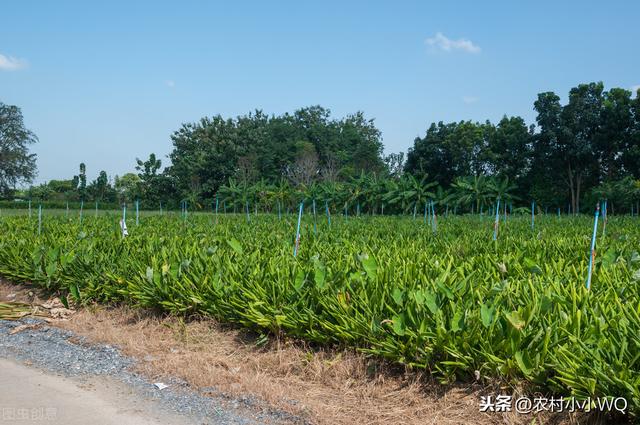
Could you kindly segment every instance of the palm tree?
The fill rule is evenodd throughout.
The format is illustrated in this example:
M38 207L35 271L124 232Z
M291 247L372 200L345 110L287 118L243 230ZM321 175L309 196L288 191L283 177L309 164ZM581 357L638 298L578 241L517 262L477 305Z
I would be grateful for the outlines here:
M285 178L281 178L272 190L272 195L277 204L278 214L281 218L281 211L284 205L285 205L289 202L291 195L291 188L288 182Z
M234 207L234 212L236 205L239 203L243 208L247 202L248 203L250 193L248 188L246 184L238 185L234 179L230 178L227 184L220 187L219 191L225 201L230 201Z
M456 194L455 194L458 204L465 205L470 205L472 214L480 211L480 207L486 203L488 197L487 188L487 178L481 175L462 177L457 178L452 186L455 188Z
M272 193L270 185L262 177L260 180L250 187L248 189L249 194L257 208L259 204L263 205L267 204L268 199L270 198Z
M442 186L438 185L435 191L434 200L434 204L437 206L448 208L449 203L453 201L455 197L453 193L449 190L443 189Z
M438 184L434 182L426 183L427 176L426 175L420 180L416 179L413 175L407 174L402 177L396 185L392 185L393 191L388 193L382 198L392 204L398 205L402 211L406 213L413 207L415 211L416 206L421 204L434 197L434 194L428 190Z
M517 200L521 199L511 193L517 189L517 185L510 182L508 177L501 179L495 177L490 179L487 184L487 188L488 198L497 201L498 199L505 202L510 201Z
M365 183L364 193L365 203L368 207L370 214L376 214L379 206L381 206L383 196L385 192L386 187L385 183L386 183L385 179L380 179L376 173L371 173L373 174L368 175Z
M327 209L334 208L336 204L340 201L342 188L340 184L336 182L330 181L326 181L320 184L320 195L324 202Z
M361 206L362 203L366 201L367 197L367 189L368 183L366 174L362 171L359 177L353 178L351 183L348 188L349 189L349 193L347 201L350 204L356 204L357 208L357 214L359 215Z

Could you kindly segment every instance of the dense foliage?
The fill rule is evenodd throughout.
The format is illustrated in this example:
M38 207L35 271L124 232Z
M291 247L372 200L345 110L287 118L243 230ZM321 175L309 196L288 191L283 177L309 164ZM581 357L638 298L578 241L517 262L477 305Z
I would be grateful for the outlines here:
M378 208L394 197L390 192L407 182L410 175L423 184L419 191L432 190L441 200L451 195L455 200L476 198L476 209L482 209L483 187L496 182L508 189L511 203L527 207L533 200L547 210L559 208L574 213L590 211L581 205L591 205L599 198L610 199L614 210L628 212L638 209L637 182L640 172L640 98L627 90L616 88L605 91L601 82L580 85L570 90L567 103L563 106L554 92L540 93L533 106L537 113L536 124L528 126L521 117L504 117L496 124L467 121L431 124L424 137L416 138L405 159L404 152L382 156L382 137L374 122L359 112L340 119L332 118L328 109L312 106L278 116L268 116L261 111L227 119L219 115L184 125L170 136L174 147L167 167L152 153L147 160L136 159L136 173L128 173L111 181L103 170L94 181L87 181L85 165L81 164L79 174L68 180L54 180L18 194L19 198L53 203L90 201L110 205L138 200L144 208L153 209L162 204L176 208L185 200L197 209L207 209L210 203L234 193L253 206L265 197L255 195L286 184L292 193L313 193L321 186L333 186L342 201L354 201L353 208L357 207L364 178L377 182ZM242 201L234 198L226 200L237 204Z
M447 189L457 178L469 176L489 176L508 177L517 187L516 195L523 200L534 200L547 205L571 205L572 211L581 211L581 204L589 194L627 178L640 179L640 96L633 98L630 91L618 88L605 91L602 83L580 84L570 90L567 104L561 105L559 96L552 92L540 93L534 105L537 126L528 127L521 117L504 117L498 124L465 122L432 124L423 138L417 138L407 157L406 171L418 176L427 175Z
M324 215L305 214L302 225L302 238L297 257L293 256L296 216L252 214L248 224L244 214L184 214L142 216L138 227L129 219L130 236L122 239L117 216L74 218L45 216L40 236L36 217L0 218L0 274L60 292L78 300L121 301L180 314L202 314L260 330L286 334L319 343L352 346L414 368L426 369L445 381L470 378L477 372L485 379L498 378L561 395L626 397L635 416L640 412L640 254L640 230L636 217L610 217L605 234L600 233L591 291L584 289L592 221L584 217L538 216L532 231L529 217L501 216L498 241L492 242L492 219L485 216L439 216L436 227L425 222L433 217L333 217L330 225Z
M174 149L170 156L171 164L166 173L176 179L180 193L201 199L212 197L231 177L250 183L260 180L274 182L285 176L295 185L308 183L321 179L329 181L356 176L362 171L379 173L383 171L381 134L378 129L359 112L338 121L330 118L330 111L319 106L315 106L278 116L267 116L260 111L233 119L225 119L220 116L204 118L197 123L186 124L172 135Z

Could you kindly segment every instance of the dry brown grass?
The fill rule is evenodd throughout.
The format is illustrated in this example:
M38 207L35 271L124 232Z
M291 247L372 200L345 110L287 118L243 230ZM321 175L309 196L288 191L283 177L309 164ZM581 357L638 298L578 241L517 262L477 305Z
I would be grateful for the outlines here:
M198 388L211 387L234 396L251 395L259 400L263 408L269 406L289 412L316 424L520 424L531 423L532 419L513 414L479 413L480 394L498 394L506 391L479 385L461 385L443 386L416 372L405 373L389 365L350 350L312 349L303 343L286 340L273 340L261 347L256 346L256 338L244 331L221 325L208 319L186 321L175 317L164 317L124 306L109 308L94 306L80 310L67 321L61 321L54 324L87 337L92 341L117 345L127 354L140 360L138 366L142 373L154 379L170 376L179 377ZM535 423L563 424L578 423L577 418L564 416L537 417ZM26 297L28 290L0 283L0 300L10 293L19 293L18 298Z

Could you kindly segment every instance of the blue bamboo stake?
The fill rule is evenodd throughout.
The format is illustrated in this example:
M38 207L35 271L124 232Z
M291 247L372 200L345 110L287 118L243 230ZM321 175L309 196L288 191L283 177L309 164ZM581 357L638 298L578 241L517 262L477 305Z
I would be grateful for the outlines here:
M81 200L80 213L80 223L82 223L83 213L83 200Z
M124 238L126 235L126 204L123 204L123 214L121 227L122 237Z
M505 201L503 208L503 220L505 224L507 221L507 205Z
M69 204L67 200L66 205L66 218L68 218L69 214Z
M347 204L345 201L344 207L344 211L345 221L348 221L348 211Z
M95 206L95 216L97 219L98 215L98 201L96 201Z
M424 210L424 224L428 223L427 222L427 213L428 203L429 202L425 201Z
M281 205L279 199L277 202L278 212L278 217L280 221L282 219L281 214Z
M428 215L430 223L433 225L433 224L435 217L435 202L432 200L429 201Z
M413 218L415 221L416 217L416 214L417 202L414 203L413 214Z
M328 206L328 202L326 200L325 202L325 206L327 218L328 225L331 226L331 220L330 211Z
M162 203L160 200L159 204L160 216L164 215L163 214Z
M136 226L140 225L139 224L139 200L136 200L135 204L136 210Z
M32 212L31 205L31 200L29 200L28 203L28 216L30 220L31 218L32 213L31 210Z
M598 219L600 211L600 206L601 205L597 204L594 219L594 223L591 244L590 255L588 269L588 274L587 278L586 285L587 290L589 290L591 285L592 273L593 264L595 259L596 252L595 250L597 229L598 225Z
M557 209L557 217L560 218L561 214L559 206Z
M437 232L437 221L434 203L435 202L431 201L431 220L432 230L435 235Z
M247 200L245 206L247 222L248 224L250 221L249 204Z
M500 200L498 197L497 201L497 205L495 211L496 211L495 218L494 226L493 239L495 242L497 239L498 230L499 222L499 212Z
M312 204L313 212L314 230L314 234L317 235L317 228L316 209L316 204L315 199L313 199Z
M430 200L429 203L429 208L428 212L429 220L433 228L435 217L435 204L433 200Z
M216 221L218 217L219 205L219 199L217 195L216 196L216 200L215 209Z
M38 235L41 235L42 221L42 208L41 204L39 204L38 211Z
M299 212L297 224L297 228L295 241L294 246L294 257L296 257L298 252L300 240L300 232L301 220L303 209L303 202L301 202L299 208Z
M360 217L360 202L358 202L357 205L357 209L356 216L359 217Z

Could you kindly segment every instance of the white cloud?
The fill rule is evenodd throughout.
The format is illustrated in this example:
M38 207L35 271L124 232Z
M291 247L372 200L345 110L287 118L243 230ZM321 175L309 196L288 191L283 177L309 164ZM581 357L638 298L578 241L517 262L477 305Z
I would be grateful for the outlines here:
M172 88L175 87L175 82L172 80L166 80L165 83L168 87Z
M455 50L460 50L469 53L479 53L482 49L469 40L461 38L462 39L454 40L450 39L444 35L440 32L437 32L435 36L424 40L427 45L440 50L448 52Z
M476 103L479 99L479 98L471 96L463 96L463 98L462 99L465 104L469 104Z
M0 70L11 71L22 69L27 67L27 63L25 60L16 58L11 56L6 56L0 53Z
M635 85L631 87L631 91L633 92L634 95L639 89L640 91L640 83L639 85Z

